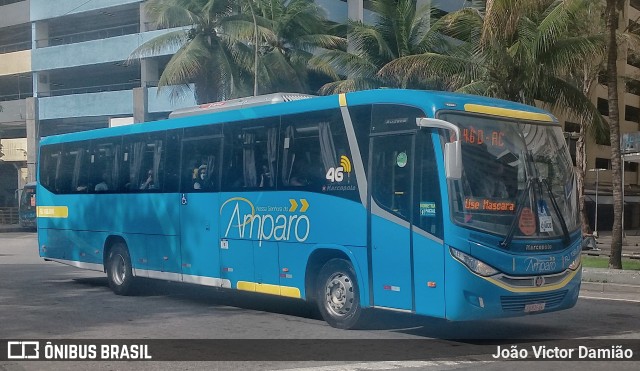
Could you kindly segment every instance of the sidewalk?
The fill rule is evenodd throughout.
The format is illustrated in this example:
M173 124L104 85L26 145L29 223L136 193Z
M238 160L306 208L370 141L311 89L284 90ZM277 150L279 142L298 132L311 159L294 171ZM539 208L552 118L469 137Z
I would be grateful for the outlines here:
M31 231L35 232L35 229L24 228L22 227L18 224L0 224L0 233L17 232L27 232Z
M640 230L626 230L623 239L622 253L623 257L640 259ZM599 231L599 237L597 240L597 247L600 251L585 251L590 255L609 255L611 244L611 231Z
M593 291L610 292L619 292L636 293L640 295L640 271L618 270L612 270L604 268L583 268L582 283L582 288ZM628 231L623 243L623 256L633 258L640 259L640 231ZM601 250L593 250L583 251L583 254L592 255L607 256L610 250L611 240L611 232L602 231L597 241L597 247ZM35 232L35 230L20 227L18 224L10 225L0 224L0 233L9 232Z
M582 285L583 289L614 293L615 292L624 292L640 294L640 271L620 270L601 268L583 268ZM623 240L622 253L623 258L640 259L640 230L626 230ZM611 231L599 231L599 237L596 245L599 250L583 250L583 255L607 257L609 256L611 245Z

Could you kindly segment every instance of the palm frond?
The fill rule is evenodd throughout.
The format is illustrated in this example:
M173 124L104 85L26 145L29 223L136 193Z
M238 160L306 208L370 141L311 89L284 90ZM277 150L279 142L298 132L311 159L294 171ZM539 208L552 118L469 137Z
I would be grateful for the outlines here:
M144 43L132 51L127 60L128 64L134 60L146 58L173 52L186 44L188 38L187 31L181 30L177 30L159 36Z

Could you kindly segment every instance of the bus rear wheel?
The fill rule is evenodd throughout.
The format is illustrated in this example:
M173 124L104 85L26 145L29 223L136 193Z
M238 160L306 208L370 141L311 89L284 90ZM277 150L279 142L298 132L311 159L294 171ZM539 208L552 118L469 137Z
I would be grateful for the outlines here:
M127 248L125 244L121 242L117 242L111 249L107 261L107 274L109 286L116 295L132 295L135 290L135 277L133 276L130 256Z
M342 259L331 259L321 269L318 276L318 281L316 298L319 309L323 318L333 327L344 329L349 329L356 328L361 322L363 315L363 310L360 304L360 295L355 273L351 263Z

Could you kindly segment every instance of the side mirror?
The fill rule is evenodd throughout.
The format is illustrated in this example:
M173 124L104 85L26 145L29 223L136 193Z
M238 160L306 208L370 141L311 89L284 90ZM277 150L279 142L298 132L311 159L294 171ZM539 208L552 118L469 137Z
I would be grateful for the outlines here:
M418 127L443 129L455 132L456 140L452 142L445 143L444 159L445 167L445 172L447 179L460 179L462 175L462 159L460 135L460 130L458 126L449 122L442 120L430 118L417 118L417 123Z
M447 179L455 179L453 180L461 179L462 173L461 145L460 139L450 143L445 143L445 169Z

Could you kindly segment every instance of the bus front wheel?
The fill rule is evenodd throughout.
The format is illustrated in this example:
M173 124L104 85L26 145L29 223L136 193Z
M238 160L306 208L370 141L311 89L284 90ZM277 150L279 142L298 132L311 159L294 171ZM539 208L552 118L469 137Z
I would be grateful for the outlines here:
M114 245L110 251L107 262L107 274L109 286L116 295L130 295L134 293L134 283L135 279L132 272L131 260L126 245L120 242Z
M323 318L333 327L344 329L349 329L357 327L362 318L363 310L360 304L359 288L357 282L355 272L351 263L342 259L331 259L321 269L318 276L317 294L316 297L318 306Z

